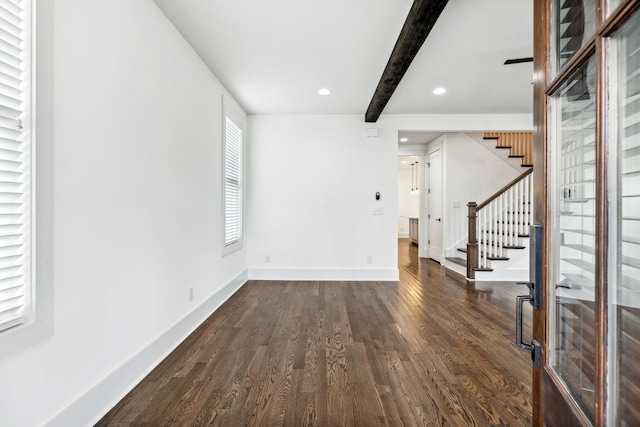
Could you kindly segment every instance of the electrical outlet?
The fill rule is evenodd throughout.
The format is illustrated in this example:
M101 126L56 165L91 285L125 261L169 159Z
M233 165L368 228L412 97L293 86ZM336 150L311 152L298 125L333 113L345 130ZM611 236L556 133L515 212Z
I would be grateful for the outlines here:
M194 296L194 289L195 288L191 287L189 289L189 301L192 301Z
M369 264L373 263L373 257L371 255L367 255L367 263Z
M265 263L271 263L271 260L270 255L265 255Z
M374 207L372 210L372 215L383 215L383 208L381 207Z

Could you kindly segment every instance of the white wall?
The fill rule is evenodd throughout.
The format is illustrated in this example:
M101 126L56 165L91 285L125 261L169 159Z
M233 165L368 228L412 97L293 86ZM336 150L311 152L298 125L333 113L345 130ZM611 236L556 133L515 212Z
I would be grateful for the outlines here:
M361 115L258 115L249 117L249 135L248 264L250 278L294 280L396 280L398 276L397 263L398 200L397 175L398 131L463 131L530 130L532 126L532 115L382 115L377 123L365 123ZM365 129L378 128L378 138L365 138ZM383 207L384 215L376 216L370 215L375 206ZM420 240L426 241L427 228L422 226ZM374 196L376 191L382 192L382 200L376 203ZM369 254L374 262L366 263Z
M467 203L473 201L481 203L526 170L517 171L507 163L494 155L472 137L464 133L447 133L444 139L444 198L443 202L444 210L444 230L443 237L446 256L453 256L457 247L462 247L462 243L466 244L468 229L468 214ZM453 207L456 201L459 207Z
M221 258L221 95L226 92L152 1L38 0L42 13L49 11L54 16L38 16L44 22L53 22L55 32L45 35L39 48L54 49L53 64L43 61L38 71L53 87L53 99L38 100L53 107L43 115L43 120L53 117L53 186L42 188L38 198L53 199L53 219L43 233L53 235L54 332L51 337L0 362L0 426L39 426L56 416L51 425L91 425L239 284L247 266L245 250ZM50 151L45 147L41 164L51 164ZM194 286L195 300L188 302L188 288ZM41 259L51 260L45 246Z
M412 185L415 187L416 174L410 169L398 169L398 237L403 238L409 237L409 217L418 217L419 213L419 206L420 194L411 194ZM413 182L412 179L412 173L413 175Z
M250 278L366 280L393 280L397 279L397 144L397 138L367 138L364 133L365 126L361 116L339 115L333 116L249 116L250 147L248 163L250 196L248 202L249 220L248 263ZM383 215L371 215L374 207L383 207ZM375 201L375 192L381 192L381 201ZM265 256L270 256L270 263L265 262ZM372 263L367 262L367 256L372 256Z

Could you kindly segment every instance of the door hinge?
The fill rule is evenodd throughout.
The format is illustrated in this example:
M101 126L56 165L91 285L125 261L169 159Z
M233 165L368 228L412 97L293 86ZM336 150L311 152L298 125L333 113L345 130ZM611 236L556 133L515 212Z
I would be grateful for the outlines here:
M430 189L429 187L428 192L430 195Z
M430 239L428 239L428 244L430 244Z
M428 215L428 219L432 218L431 217L429 213Z
M430 162L429 163L428 161L427 166L430 167Z

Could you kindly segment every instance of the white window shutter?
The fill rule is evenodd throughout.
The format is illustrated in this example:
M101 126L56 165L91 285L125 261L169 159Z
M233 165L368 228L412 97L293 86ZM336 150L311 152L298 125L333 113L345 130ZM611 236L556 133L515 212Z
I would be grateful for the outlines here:
M30 39L27 28L28 10L26 0L0 0L0 331L4 330L25 322L29 314L31 302L30 288L31 274L30 250L31 244L31 161L29 124L30 118L28 112L31 102L29 67L30 61Z
M224 246L228 247L241 241L242 233L242 154L243 140L242 129L238 123L230 116L226 114L225 123L224 179Z

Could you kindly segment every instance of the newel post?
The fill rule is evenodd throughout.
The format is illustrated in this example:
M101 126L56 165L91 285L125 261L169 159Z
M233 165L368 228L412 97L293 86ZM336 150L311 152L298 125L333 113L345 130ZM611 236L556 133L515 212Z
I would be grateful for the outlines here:
M468 232L467 255L467 278L471 279L475 279L475 270L478 266L478 252L477 229L477 202L470 202L467 204L468 208Z

